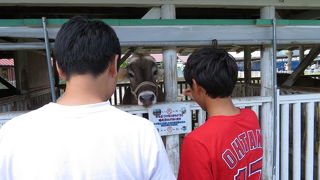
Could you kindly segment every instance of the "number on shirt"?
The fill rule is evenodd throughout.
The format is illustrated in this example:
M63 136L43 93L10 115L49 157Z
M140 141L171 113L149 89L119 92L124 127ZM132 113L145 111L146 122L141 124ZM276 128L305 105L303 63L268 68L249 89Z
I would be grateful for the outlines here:
M259 173L260 178L261 177L262 163L262 158L260 158L255 161L251 162L248 166L249 167L243 167L245 168L238 169L238 173L234 176L234 180L247 180L248 178L249 177L253 175L254 174ZM247 172L249 171L249 173ZM247 170L248 168L248 171Z

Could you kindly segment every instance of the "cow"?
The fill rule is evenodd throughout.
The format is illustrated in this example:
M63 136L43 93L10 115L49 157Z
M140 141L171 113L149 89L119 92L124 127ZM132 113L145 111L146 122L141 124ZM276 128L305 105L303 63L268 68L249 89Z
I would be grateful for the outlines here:
M128 64L125 70L122 70L122 76L127 76L130 82L129 88L126 88L122 103L122 104L127 105L141 105L147 107L152 105L158 102L163 102L165 97L164 93L161 88L158 84L158 77L160 76L160 72L157 65L155 60L152 56L148 55L139 54L135 54L127 60Z

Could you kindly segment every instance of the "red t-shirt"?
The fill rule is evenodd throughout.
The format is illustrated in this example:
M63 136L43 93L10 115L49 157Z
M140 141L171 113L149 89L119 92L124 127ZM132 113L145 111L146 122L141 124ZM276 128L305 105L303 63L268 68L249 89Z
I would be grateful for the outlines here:
M260 179L261 175L263 148L262 150L262 136L257 116L251 109L240 109L241 113L233 116L218 116L210 117L203 125L196 129L186 136L183 142L181 153L180 166L178 180L229 180L247 180Z

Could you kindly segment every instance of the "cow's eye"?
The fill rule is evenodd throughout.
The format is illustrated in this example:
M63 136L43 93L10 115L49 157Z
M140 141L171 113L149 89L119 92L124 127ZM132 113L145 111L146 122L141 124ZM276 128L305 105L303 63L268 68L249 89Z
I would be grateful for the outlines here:
M156 69L153 74L153 75L157 75L158 73L158 71Z
M130 72L129 73L129 77L132 78L134 77L134 73Z

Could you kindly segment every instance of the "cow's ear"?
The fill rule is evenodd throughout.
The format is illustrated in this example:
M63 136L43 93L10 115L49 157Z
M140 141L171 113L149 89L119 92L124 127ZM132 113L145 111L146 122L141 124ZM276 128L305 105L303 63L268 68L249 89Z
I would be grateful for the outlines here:
M159 80L164 80L164 69L158 69L158 75L157 73L158 79Z
M128 78L128 70L124 68L120 68L117 76L117 80L118 82L127 80Z

